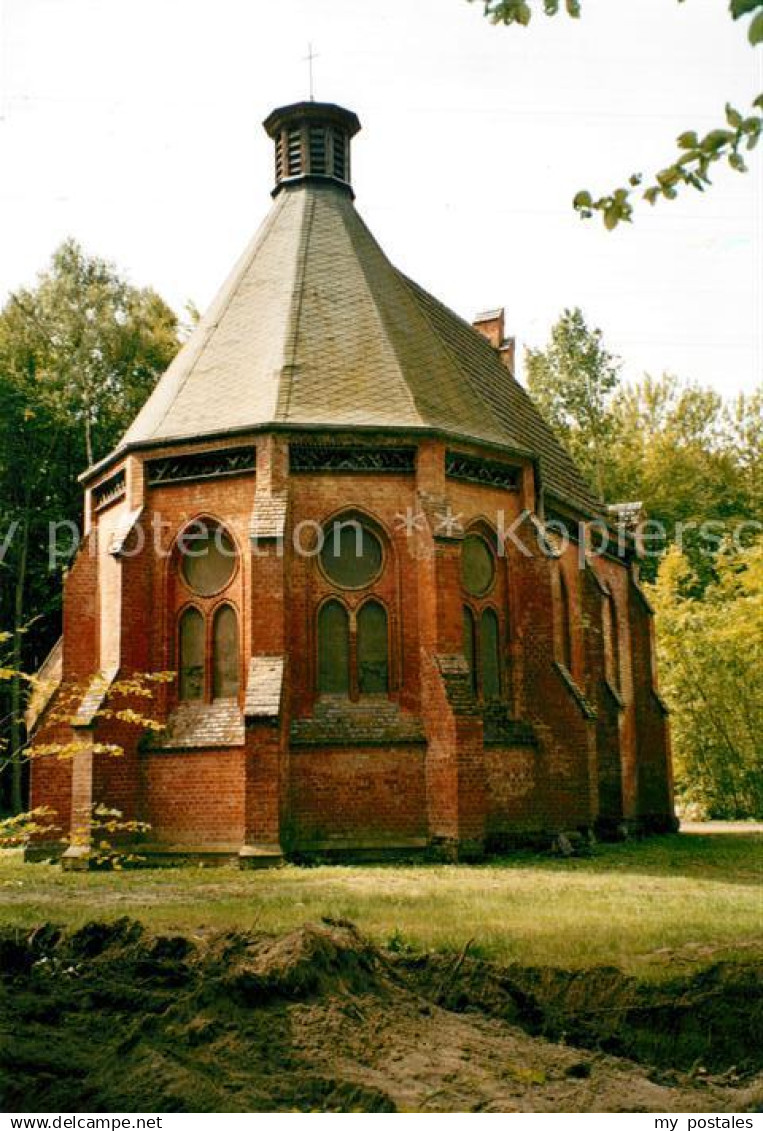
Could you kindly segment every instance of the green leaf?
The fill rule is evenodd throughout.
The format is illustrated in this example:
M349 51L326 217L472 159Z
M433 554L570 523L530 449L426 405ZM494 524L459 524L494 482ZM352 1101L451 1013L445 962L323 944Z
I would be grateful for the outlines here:
M530 7L527 3L522 2L517 5L516 10L516 21L522 26L527 26L530 22L532 14Z
M641 184L642 178L642 174L638 173L635 173L630 176L629 180L629 184L633 187L637 187Z
M748 38L751 45L755 46L763 42L763 11L760 11L754 18L751 23L748 30Z
M747 167L743 159L739 154L734 152L729 155L728 160L730 166L734 169L741 172L747 171Z
M655 186L651 186L645 190L643 196L651 205L655 204L660 193L659 187Z
M604 211L604 215L603 217L605 226L609 231L614 230L622 217L618 208L614 207L609 207Z
M732 18L736 20L742 16L753 12L758 8L763 7L763 0L731 0L730 7Z
M566 0L566 8L568 15L572 18L580 18L581 10L580 0Z
M718 150L728 143L734 140L734 134L728 130L716 129L707 134L702 142L702 148L706 151L712 152Z
M699 142L697 134L695 131L687 131L678 136L677 142L681 148L690 149L696 148L699 146Z
M671 166L661 171L656 174L656 180L663 189L668 186L675 184L680 177L680 170L675 166Z
M727 121L733 129L737 130L742 126L743 120L742 115L729 104L727 102L725 109Z
M590 192L586 190L582 190L575 194L573 201L573 207L576 209L587 208L591 208L593 204L592 198Z

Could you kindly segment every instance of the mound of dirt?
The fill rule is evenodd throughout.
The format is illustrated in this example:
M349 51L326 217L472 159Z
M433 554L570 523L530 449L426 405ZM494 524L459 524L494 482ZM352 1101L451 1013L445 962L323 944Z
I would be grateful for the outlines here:
M0 1103L5 1111L65 1112L450 1111L742 1111L756 1106L756 1082L672 1072L667 1076L602 1051L581 1051L558 1042L563 1032L588 1050L602 1049L646 1009L658 1008L637 996L645 987L623 986L619 972L594 972L590 1001L579 976L557 971L501 970L483 963L426 956L405 959L380 951L347 922L325 921L282 936L228 933L204 939L151 936L135 921L123 919L111 924L92 923L71 934L46 925L30 933L5 929L0 938L0 1031L10 1035L0 1047ZM717 973L703 986L707 999L720 1003L728 975ZM593 1001L609 1002L606 1029L596 1029ZM730 1044L723 1036L724 1053L702 1061L724 1068Z
M712 1073L734 1072L739 1077L763 1070L763 1047L758 1037L763 1030L763 985L759 964L720 963L689 975L655 983L643 983L613 967L598 967L574 972L556 968L498 967L482 961L462 959L456 978L449 978L454 962L441 956L401 957L400 964L422 992L434 997L443 1008L458 1012L473 1010L517 1024L531 1034L628 1058L653 1067L688 1070L699 1066Z

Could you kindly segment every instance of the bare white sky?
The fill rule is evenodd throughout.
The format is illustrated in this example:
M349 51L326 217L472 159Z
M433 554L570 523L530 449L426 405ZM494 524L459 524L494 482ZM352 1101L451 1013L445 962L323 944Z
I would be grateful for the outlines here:
M449 0L0 0L0 299L45 266L56 244L71 234L90 251L112 259L137 284L151 284L178 309L189 298L204 308L269 206L273 155L260 123L272 107L307 96L306 43L316 45L316 96L356 109L365 128L354 143L354 184L361 213L394 262L464 316L501 304L521 344L542 345L563 306L579 304L624 361L627 377L667 370L731 393L758 385L763 371L763 152L752 153L750 175L719 169L712 191L641 209L636 224L607 235L598 220L581 223L569 203L577 189L609 190L638 168L651 172L669 161L678 132L721 125L727 99L744 111L761 88L763 52L747 45L745 23L733 24L723 0L585 0L582 21L537 16L529 29L490 26L479 3Z

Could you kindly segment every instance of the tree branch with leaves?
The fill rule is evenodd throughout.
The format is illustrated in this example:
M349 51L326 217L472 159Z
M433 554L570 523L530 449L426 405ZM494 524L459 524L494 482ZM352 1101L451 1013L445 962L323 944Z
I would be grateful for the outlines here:
M730 104L726 105L724 123L702 135L694 130L687 130L677 137L678 152L668 164L647 178L642 172L632 173L626 184L598 196L587 189L580 190L573 199L573 206L583 219L589 219L598 213L609 231L632 219L637 195L653 206L661 199L673 200L686 185L703 193L711 183L710 170L720 162L738 172L748 171L744 155L756 147L763 132L763 93L755 98L748 112L742 112ZM541 10L530 0L483 0L485 15L495 24L529 26L534 12ZM730 0L729 9L733 21L749 16L748 39L753 48L763 43L763 0ZM563 8L571 18L581 18L582 0L542 0L542 9L546 16L557 16Z

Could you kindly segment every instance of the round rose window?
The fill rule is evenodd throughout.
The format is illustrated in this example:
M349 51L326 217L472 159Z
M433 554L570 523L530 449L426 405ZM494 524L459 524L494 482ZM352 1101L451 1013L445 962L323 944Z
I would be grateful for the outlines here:
M383 563L383 554L380 540L369 530L353 519L337 522L326 528L320 558L322 567L328 578L337 585L344 588L363 588L376 579L381 571Z
M188 527L179 540L181 555L181 570L183 578L188 587L200 596L211 596L226 587L234 574L236 563L236 551L233 541L223 527L199 521Z
M461 562L462 583L467 592L474 596L481 596L485 594L492 588L495 577L495 563L493 554L483 538L473 535L468 535L464 540L462 547Z

